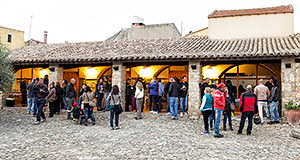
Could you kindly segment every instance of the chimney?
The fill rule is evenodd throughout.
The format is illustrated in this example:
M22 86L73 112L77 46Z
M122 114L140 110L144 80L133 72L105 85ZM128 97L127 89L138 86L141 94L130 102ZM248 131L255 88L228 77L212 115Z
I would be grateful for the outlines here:
M144 21L144 19L140 17L136 16L135 17L134 15L133 20L132 26L145 26Z
M46 45L47 43L47 36L48 32L46 31L44 31L44 41Z

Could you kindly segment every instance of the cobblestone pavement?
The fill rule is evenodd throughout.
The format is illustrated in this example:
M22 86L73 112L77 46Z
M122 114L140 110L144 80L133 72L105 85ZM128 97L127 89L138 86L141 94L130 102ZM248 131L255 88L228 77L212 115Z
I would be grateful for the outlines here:
M72 121L66 119L66 113L56 116L39 125L33 125L35 118L27 114L25 108L3 108L0 114L0 159L202 159L206 158L225 159L300 159L300 141L289 136L289 133L292 128L287 125L254 125L253 131L251 136L243 135L235 135L236 130L238 127L239 118L235 116L233 122L235 131L220 131L226 136L221 139L217 139L210 135L200 135L203 128L203 119L191 121L185 117L178 120L170 120L170 117L162 114L154 115L144 114L144 119L140 120L134 120L135 113L123 113L120 117L120 130L110 130L109 123L109 112L95 112L96 122L96 126L88 125L90 126L79 125Z

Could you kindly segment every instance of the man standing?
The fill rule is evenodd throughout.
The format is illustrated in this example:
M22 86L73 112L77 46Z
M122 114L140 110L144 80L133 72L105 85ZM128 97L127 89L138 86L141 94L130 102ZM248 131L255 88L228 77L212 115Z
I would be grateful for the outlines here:
M22 82L20 84L20 90L22 94L22 107L26 107L25 106L27 103L27 83L25 77Z
M125 111L129 111L129 105L131 105L132 97L132 86L130 85L131 81L131 80L132 79L128 78L126 84L126 96L125 107Z
M28 94L28 101L27 112L28 114L32 113L33 115L34 111L34 104L35 106L34 101L35 97L35 93L33 92L36 79L32 79L32 82L27 86Z
M268 79L270 80L266 82L265 85L265 87L266 85L271 93L272 86L273 87L272 83L275 78L272 76Z
M68 110L71 110L73 105L75 101L76 95L74 87L75 81L75 79L73 78L69 81L71 82L67 85L66 92L66 98ZM68 115L67 119L72 119L71 117L71 113L69 112L68 111Z
M209 83L210 81L211 80L207 77L205 81L201 86L201 97L204 96L204 91L206 87L210 87Z
M171 83L175 80L172 78L173 77L169 78L169 82L166 83L164 89L165 96L167 99L166 114L170 114L170 103L169 90Z
M277 84L277 80L275 79L271 81L273 86L271 91L270 102L270 107L271 121L267 123L270 124L280 123L279 120L278 106L280 98L280 94L279 85ZM276 115L276 119L274 122L274 118Z
M210 81L213 83L210 85L210 88L216 89L217 88L216 84L216 80L214 80Z
M251 135L252 127L253 122L252 121L254 114L257 114L258 109L257 102L257 97L252 91L251 93L252 87L253 86L249 85L247 87L247 91L241 94L240 100L240 104L239 109L242 114L239 129L237 133L238 134L242 134L242 130L243 130L246 118L248 118L248 124L247 131L247 135Z
M261 119L261 123L262 125L264 121L263 120L263 109L264 109L267 116L268 117L270 116L268 108L268 97L270 96L270 92L268 88L269 87L266 87L263 83L263 79L260 79L260 83L259 85L255 87L254 92L257 96L258 101L258 105L259 115Z
M37 122L34 123L36 124L40 124L41 120L41 116L45 122L46 119L43 109L46 103L46 100L45 99L48 94L49 93L48 88L45 84L42 83L44 83L43 79L39 79L39 80L38 84L34 85L34 90L36 90L37 104L38 107Z
M157 114L158 112L156 111L158 111L157 107L158 93L158 84L155 79L152 79L150 83L148 84L148 88L150 91L150 103L149 107L150 113ZM153 109L152 107L153 110L151 112L151 101L153 105Z
M178 116L177 114L178 110L178 101L180 90L181 87L179 83L179 79L175 77L174 76L174 80L170 86L169 90L170 102L170 107L172 118L170 119L175 120L177 120Z
M111 86L108 80L108 77L105 76L103 79L104 79L104 86L105 100L106 106L105 111L109 111L109 101L108 103L107 98L110 92L111 88Z
M158 104L159 102L158 107L158 112L161 112L162 104L161 105L162 99L162 97L164 93L164 86L161 82L161 79L159 79L158 82L159 87Z
M181 87L180 92L180 116L182 119L184 113L186 115L188 114L186 113L188 109L188 99L187 95L188 91L188 86L189 88L186 76L183 76L182 79Z
M219 127L221 120L222 114L225 108L225 100L227 96L227 94L226 85L224 83L220 83L214 93L213 97L214 103L215 116L215 120L214 131L215 129L214 137L220 138L224 137L223 135L219 133Z

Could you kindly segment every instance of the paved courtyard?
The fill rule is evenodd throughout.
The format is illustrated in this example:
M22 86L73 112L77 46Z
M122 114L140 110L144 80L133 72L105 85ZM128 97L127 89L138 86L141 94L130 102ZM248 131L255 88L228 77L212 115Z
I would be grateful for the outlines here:
M35 118L27 114L25 108L3 108L0 114L0 159L202 159L206 158L225 159L300 159L300 140L288 136L291 129L288 125L254 125L252 136L242 135L234 135L238 127L239 118L235 116L233 122L235 131L221 131L226 137L222 139L217 139L210 135L200 135L203 128L203 119L193 121L186 118L182 118L176 121L170 119L170 117L162 114L154 115L144 114L144 119L138 121L134 119L136 113L123 113L120 118L120 130L115 130L111 131L109 125L109 112L95 112L96 122L95 126L91 125L87 126L75 124L74 122L66 119L66 113L54 117L39 125L33 125Z

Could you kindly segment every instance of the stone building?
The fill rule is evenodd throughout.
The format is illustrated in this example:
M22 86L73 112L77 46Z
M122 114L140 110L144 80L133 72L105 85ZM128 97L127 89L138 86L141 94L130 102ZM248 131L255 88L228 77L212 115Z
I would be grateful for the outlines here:
M300 37L294 35L293 27L287 27L279 37L278 28L271 27L274 33L268 32L268 35L251 37L254 35L259 35L265 28L258 29L258 28L249 29L249 35L239 33L235 33L236 38L227 38L221 33L213 33L214 39L209 36L195 37L182 37L126 40L120 41L84 42L76 43L50 44L42 44L20 48L11 52L18 79L40 77L44 74L49 74L50 82L65 79L69 80L72 76L77 79L75 86L79 90L79 84L86 83L93 87L99 77L110 76L113 84L118 84L123 95L125 94L125 86L126 78L131 78L134 80L138 77L143 77L148 80L152 78L161 78L164 84L169 77L177 76L178 77L187 76L190 85L189 94L189 118L198 118L199 114L199 107L201 98L199 84L205 77L217 80L219 83L230 79L235 86L244 86L248 84L257 85L259 79L263 79L267 81L270 76L274 76L279 82L281 86L282 106L289 100L299 100L299 93L300 87L298 84L300 76L299 64L300 42ZM239 17L251 18L255 13L255 16L269 16L281 21L286 23L286 19L276 18L276 14L280 18L285 11L288 15L293 14L293 10L291 6L282 6L278 7L214 12L209 16L210 20L215 15L215 19L222 18L222 24L228 16L229 21L234 17ZM209 21L209 28L208 32L211 33L211 28L215 28L220 22ZM290 20L289 24L293 23L293 19L288 19ZM237 90L236 97L239 95L239 90ZM223 17L217 17L220 13ZM221 32L216 29L212 31ZM237 38L242 36L246 36L243 38Z
M23 47L26 45L24 41L24 31L22 31L14 29L4 27L0 26L0 42L5 45L9 49L14 49L18 48Z

